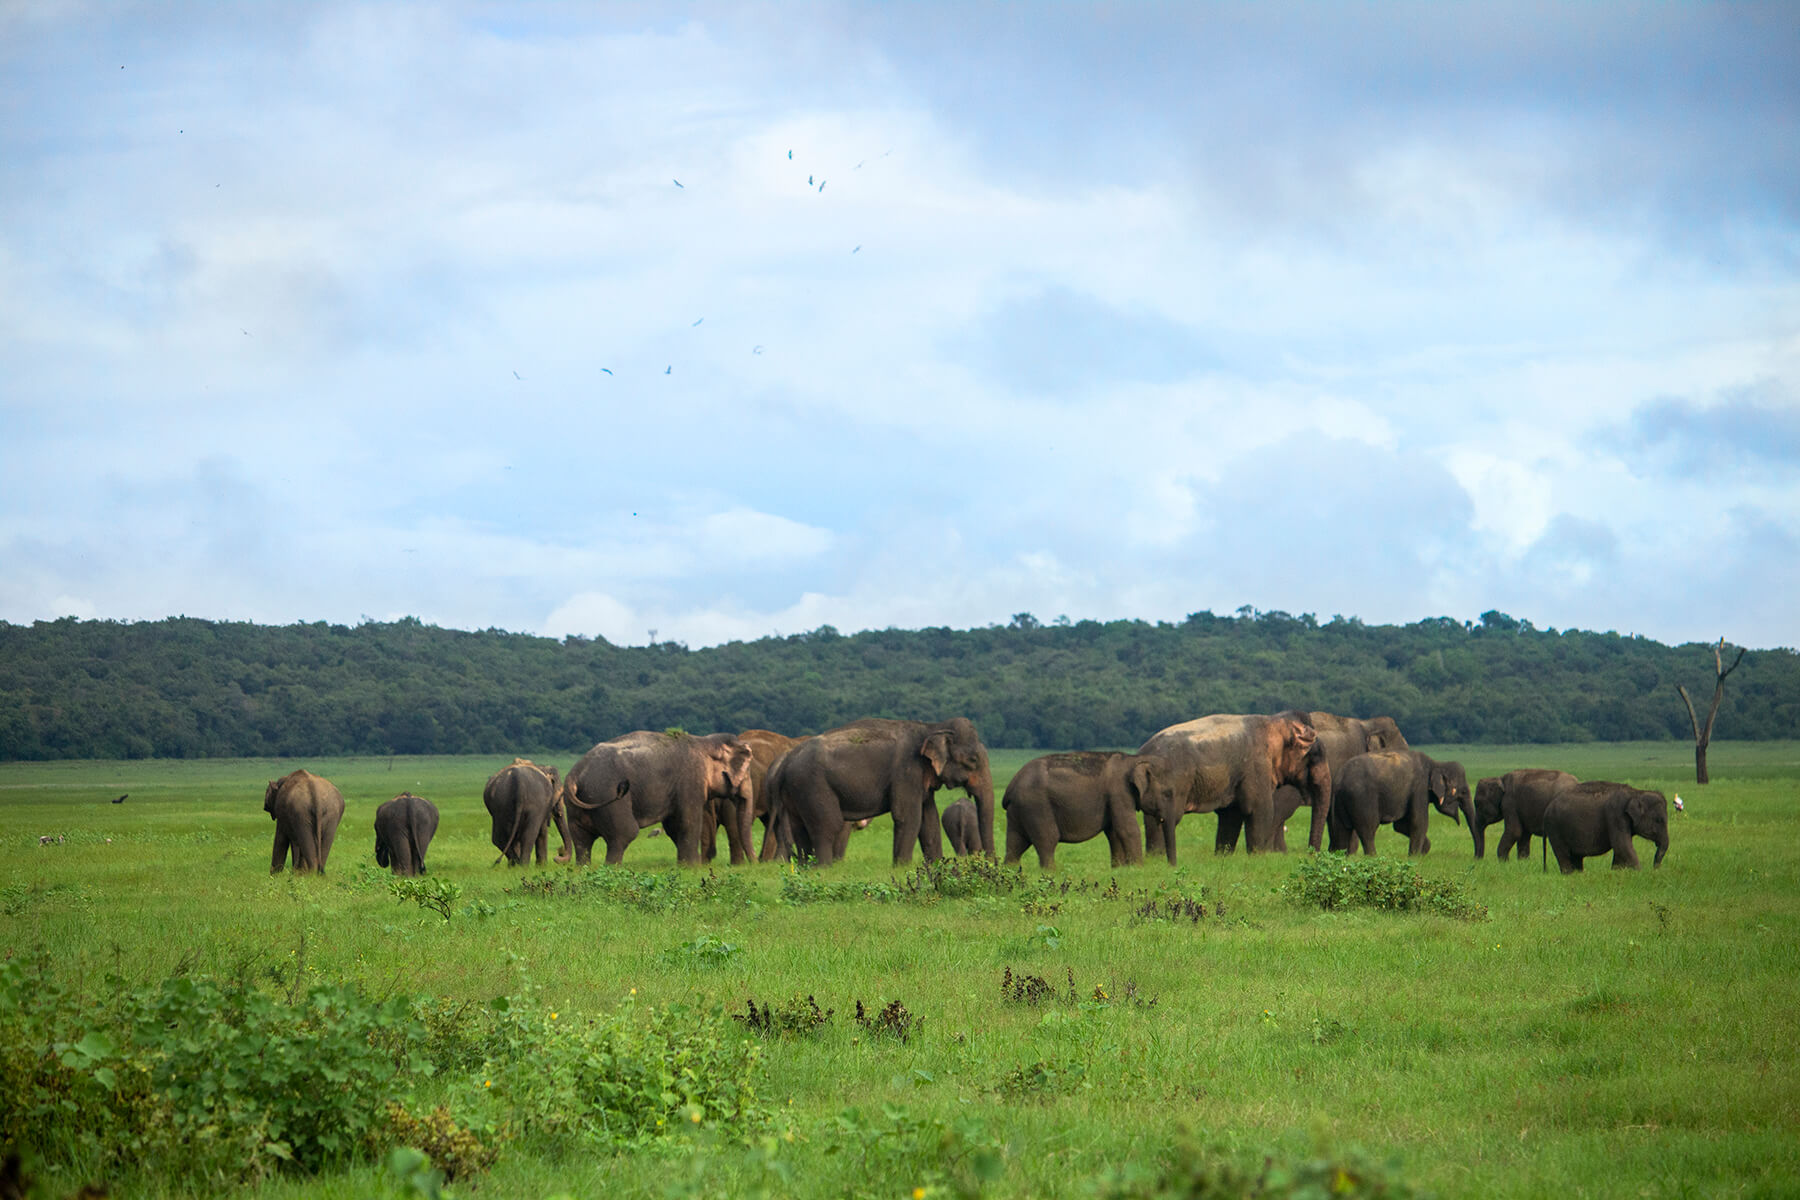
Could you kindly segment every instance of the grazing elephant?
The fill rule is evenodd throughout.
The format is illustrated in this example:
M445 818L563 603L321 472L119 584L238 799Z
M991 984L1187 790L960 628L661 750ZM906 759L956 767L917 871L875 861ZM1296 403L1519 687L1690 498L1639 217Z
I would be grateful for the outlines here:
M390 866L394 875L415 876L425 873L425 854L439 824L439 811L432 802L406 791L377 808L374 824L376 836L375 855L378 866Z
M1112 867L1140 864L1145 856L1137 821L1138 811L1173 811L1176 801L1167 762L1157 757L1111 752L1076 752L1045 755L1028 761L1011 780L1001 802L1006 814L1006 864L1017 863L1027 848L1035 849L1040 869L1053 870L1056 845L1082 842L1104 833L1109 843Z
M556 767L537 764L524 758L517 758L489 778L482 797L491 818L491 840L510 866L529 865L535 848L536 862L542 866L548 858L548 824L553 820L563 843L555 861L567 862L571 855L570 836Z
M1369 753L1349 760L1343 779L1337 783L1331 816L1331 851L1353 852L1359 840L1364 854L1373 854L1374 833L1380 824L1392 823L1397 832L1409 835L1409 855L1427 854L1430 846L1427 830L1430 807L1435 804L1440 812L1460 822L1465 811L1473 821L1473 807L1463 767L1458 762L1439 762L1415 750Z
M606 841L605 863L616 866L641 828L659 823L675 843L679 864L701 865L701 844L709 805L724 797L749 806L751 749L732 734L697 735L639 731L593 746L570 771L562 788L577 862L588 865L594 840Z
M1480 779L1474 792L1472 817L1469 822L1476 859L1484 857L1486 828L1497 822L1505 822L1496 856L1503 862L1516 845L1519 861L1529 860L1532 835L1543 835L1543 814L1556 795L1579 782L1575 776L1563 771L1546 769L1518 769L1501 776Z
M814 854L822 866L841 859L851 823L889 812L894 816L893 864L909 865L917 842L927 861L938 861L942 852L935 793L942 787L960 787L975 801L982 853L993 855L994 796L987 752L972 721L961 717L939 723L868 718L821 734L790 749L769 771L766 787L776 829L785 826L795 852Z
M299 872L323 871L346 805L339 790L327 780L302 769L270 782L266 787L264 807L276 824L271 870L274 875L283 870L291 848L294 871Z
M1657 845L1653 865L1659 867L1668 850L1667 800L1661 791L1645 791L1616 782L1590 781L1568 788L1554 797L1544 813L1544 835L1563 875L1583 870L1583 859L1611 851L1613 869L1638 869L1640 865L1632 844L1633 836L1642 837Z
M1183 814L1213 812L1237 807L1251 853L1275 850L1278 827L1274 814L1274 791L1281 783L1292 783L1313 796L1315 837L1319 837L1330 805L1329 769L1309 759L1317 735L1302 713L1289 712L1273 715L1214 715L1168 727L1148 739L1137 753L1160 757L1167 763L1173 800L1169 806L1144 808L1145 852L1164 852L1171 866L1177 862L1175 827Z
M945 836L955 854L960 857L981 854L980 834L978 814L973 803L966 798L955 801L945 808L940 816Z

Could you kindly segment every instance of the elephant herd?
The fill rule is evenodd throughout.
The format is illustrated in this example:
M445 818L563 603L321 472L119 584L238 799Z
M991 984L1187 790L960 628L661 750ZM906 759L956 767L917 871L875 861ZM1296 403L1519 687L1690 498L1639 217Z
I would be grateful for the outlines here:
M1471 795L1463 767L1410 749L1394 720L1292 710L1270 715L1213 715L1167 727L1132 753L1091 751L1042 755L1024 764L1004 792L1005 862L1016 862L1031 848L1043 869L1053 868L1056 846L1106 836L1113 866L1140 863L1149 852L1176 864L1176 826L1186 814L1217 813L1216 851L1286 851L1284 824L1301 807L1310 807L1309 844L1315 849L1372 853L1377 829L1385 824L1407 837L1409 854L1428 853L1430 811L1469 823L1476 858L1484 856L1486 828L1504 822L1498 857L1527 856L1532 835L1544 838L1564 873L1581 870L1583 860L1612 850L1614 867L1637 867L1633 836L1654 841L1658 866L1667 852L1667 804L1662 794L1548 770L1518 770L1480 781ZM640 831L659 825L685 866L711 860L723 825L732 865L752 862L756 823L762 822L761 861L805 856L825 866L843 858L851 832L884 813L892 816L894 865L910 864L916 846L928 862L941 858L946 837L954 853L996 856L994 788L988 755L972 722L961 717L937 723L870 718L797 739L765 730L708 734L638 731L595 745L560 779L556 769L519 758L489 778L484 793L495 846L510 865L546 862L551 823L563 839L556 861L589 864L595 841L605 842L605 862L617 865ZM302 769L269 783L264 806L276 823L272 871L280 871L290 850L297 871L322 870L344 810L343 797L331 783ZM375 816L377 862L403 875L420 873L439 815L431 802L405 792L379 807ZM938 813L936 792L958 788L968 796Z

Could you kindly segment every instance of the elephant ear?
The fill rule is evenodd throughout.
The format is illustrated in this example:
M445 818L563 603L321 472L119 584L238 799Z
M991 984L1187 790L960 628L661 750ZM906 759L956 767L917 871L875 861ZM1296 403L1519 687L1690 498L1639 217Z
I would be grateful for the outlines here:
M275 801L279 791L282 780L276 779L269 782L265 792L264 810L273 814Z
M554 766L540 766L539 769L548 778L553 792L557 791L559 787L559 774L558 769Z
M1133 764L1127 777L1133 790L1135 791L1137 807L1141 809L1149 802L1153 794L1153 771L1150 763L1141 760Z
M1637 791L1626 801L1625 810L1628 820L1634 829L1648 829L1650 825L1654 809L1653 794L1645 791Z
M940 730L927 736L921 746L919 754L928 761L930 769L927 779L927 787L935 787L942 778L943 770L950 757L950 735L948 731Z
M376 840L375 855L378 866L385 867L390 866L390 855L385 839L378 835Z

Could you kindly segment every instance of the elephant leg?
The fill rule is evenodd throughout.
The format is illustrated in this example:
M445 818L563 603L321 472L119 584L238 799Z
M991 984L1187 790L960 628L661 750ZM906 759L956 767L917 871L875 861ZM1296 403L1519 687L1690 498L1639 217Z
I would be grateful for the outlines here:
M1522 862L1528 862L1532 852L1531 843L1532 835L1527 831L1522 831L1515 844L1518 859Z
M1004 864L1009 865L1019 862L1025 850L1031 843L1024 830L1016 813L1010 807L1007 811Z
M894 825L892 862L894 866L907 866L911 864L915 847L921 836L923 801L916 803L902 802L894 806L891 813Z
M1429 841L1427 833L1429 815L1421 807L1410 815L1408 830L1409 842L1408 856L1421 856L1429 852Z
M279 821L276 821L271 868L271 874L280 874L285 867L291 844L291 839Z
M776 819L773 813L764 813L760 818L763 825L763 834L758 858L758 862L771 862L780 857L780 843L776 833Z
M335 838L338 823L336 817L331 817L322 822L316 867L320 873L324 873Z
M1244 814L1233 805L1217 811L1217 829L1215 839L1215 854L1229 854L1235 852L1244 823Z
M943 858L943 838L941 818L934 799L928 797L922 805L919 829L919 840L925 862L936 862Z
M721 815L725 828L729 852L730 865L741 865L752 861L753 857L746 842L745 827L742 817L743 806L737 803L733 803L725 807Z
M634 821L618 824L604 835L607 848L604 861L606 865L613 866L620 865L626 850L637 835L638 829Z
M1502 835L1497 850L1497 856L1500 861L1506 861L1510 852L1517 846L1520 859L1525 860L1529 858L1529 837L1518 823L1509 818L1505 822Z

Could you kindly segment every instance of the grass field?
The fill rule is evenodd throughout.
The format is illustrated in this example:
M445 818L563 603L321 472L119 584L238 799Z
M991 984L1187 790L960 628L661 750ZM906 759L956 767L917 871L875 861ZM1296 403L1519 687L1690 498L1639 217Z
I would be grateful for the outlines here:
M1574 877L1511 862L1473 861L1468 832L1439 818L1420 875L1458 885L1489 914L1473 922L1428 913L1302 908L1279 891L1306 855L1214 857L1210 815L1180 824L1182 864L1110 870L1103 839L1064 849L1053 888L1028 863L1022 890L962 898L841 901L806 892L802 884L894 883L886 820L855 836L842 866L797 877L779 865L717 870L742 881L650 911L617 895L521 887L522 878L577 879L572 868L496 869L480 792L500 758L0 764L0 938L10 955L47 949L54 978L103 1014L108 989L153 987L172 974L260 979L271 993L295 995L301 983L353 982L369 995L422 994L485 1005L500 995L571 1020L658 1008L787 1004L809 994L836 1016L811 1035L776 1036L726 1022L727 1037L761 1042L754 1084L768 1115L749 1140L706 1119L626 1151L514 1137L488 1172L451 1185L459 1195L735 1195L1190 1195L1155 1180L1171 1161L1214 1160L1246 1167L1363 1152L1399 1161L1396 1178L1445 1197L1800 1195L1800 742L1713 745L1711 785L1692 785L1692 748L1678 743L1425 748L1463 762L1473 780L1519 766L1552 766L1684 795L1662 869L1612 873L1602 858ZM325 876L271 878L263 783L299 764L332 778L350 805ZM460 886L450 920L396 897L373 863L373 808L405 788L436 801L444 818L428 859L432 879ZM245 1194L342 1197L402 1194L374 1160L266 1180ZM425 1098L474 1115L492 1099L482 1064L417 1082ZM221 1188L111 1167L115 1195L219 1194ZM61 1195L102 1169L75 1149L36 1168ZM917 1022L904 1042L851 1019L858 1000L872 1013L898 1000ZM669 873L672 844L639 838L625 867ZM1146 900L1201 901L1204 917L1144 918ZM1001 996L1006 971L1050 985L1036 1004ZM1032 752L993 753L1000 787ZM1381 856L1404 856L1404 839L1384 830Z

